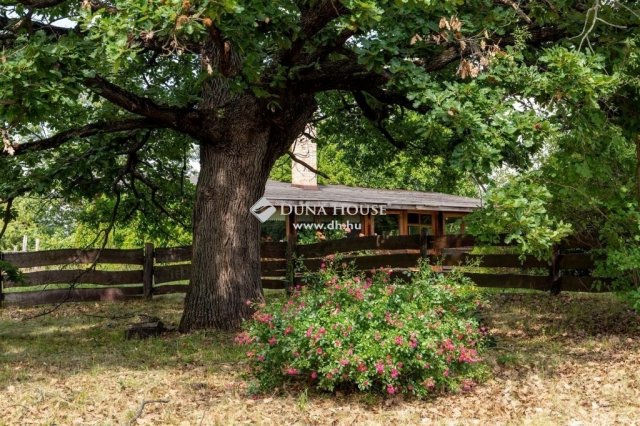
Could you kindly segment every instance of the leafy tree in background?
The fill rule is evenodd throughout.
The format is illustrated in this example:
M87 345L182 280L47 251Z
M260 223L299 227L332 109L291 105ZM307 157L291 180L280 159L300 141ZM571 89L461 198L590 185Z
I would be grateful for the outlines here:
M179 210L190 199L184 183L187 159L194 145L198 146L200 167L193 217L193 270L180 329L235 328L251 313L245 300L262 298L259 265L259 224L251 215L248 208L261 196L271 168L319 111L320 98L337 94L346 104L323 111L331 116L355 108L394 147L423 155L448 152L463 173L487 171L506 163L518 169L531 165L528 153L540 150L549 127L535 108L515 108L514 101L534 97L537 86L527 87L528 80L542 78L570 85L574 69L544 67L534 59L552 45L575 47L569 38L581 33L590 4L555 0L516 2L508 0L439 1L421 0L387 1L358 0L210 1L168 0L163 2L39 0L0 0L0 115L3 143L1 197L5 204L24 194L49 195L51 191L78 199L113 198L111 219L127 218L137 210L149 215L152 206L176 222L184 219ZM591 34L588 42L607 46L625 35L625 30L608 25ZM619 24L620 2L598 3L600 19ZM560 62L563 49L548 53ZM523 71L515 79L512 72L520 66Z

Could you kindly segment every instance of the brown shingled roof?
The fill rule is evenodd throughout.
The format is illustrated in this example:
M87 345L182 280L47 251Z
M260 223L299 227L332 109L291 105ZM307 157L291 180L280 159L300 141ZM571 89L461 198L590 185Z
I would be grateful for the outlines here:
M402 190L373 189L340 185L318 185L317 189L305 189L293 186L289 183L269 180L266 186L265 195L273 205L279 206L283 204L319 206L329 207L337 203L344 204L360 205L365 204L386 205L388 209L394 209L469 212L479 207L482 202L478 199L433 192L425 192Z

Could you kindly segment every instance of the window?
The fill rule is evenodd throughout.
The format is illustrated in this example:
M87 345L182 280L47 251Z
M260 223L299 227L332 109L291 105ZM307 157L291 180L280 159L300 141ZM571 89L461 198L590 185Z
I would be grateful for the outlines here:
M378 215L374 216L374 229L377 235L381 235L385 237L396 236L400 235L400 214L388 214L384 215Z
M433 235L433 215L430 213L422 214L424 213L408 213L408 231L409 235L421 235L424 229L427 235Z

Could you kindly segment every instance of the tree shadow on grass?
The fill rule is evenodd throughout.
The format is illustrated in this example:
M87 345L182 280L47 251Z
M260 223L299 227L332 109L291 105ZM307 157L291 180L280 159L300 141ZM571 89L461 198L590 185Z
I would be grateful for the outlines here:
M238 362L242 358L243 348L233 344L233 334L217 332L197 332L187 335L171 332L161 337L142 340L125 340L124 335L128 325L139 321L139 314L157 317L163 320L166 325L176 325L179 320L182 308L182 295L155 298L150 301L122 301L106 303L73 303L65 304L51 314L28 320L23 320L44 311L43 307L27 308L3 307L0 311L0 387L13 380L24 380L31 374L43 369L56 370L58 374L70 375L89 370L118 367L126 369L143 370L158 368L179 368L187 366L213 366L217 364Z
M496 347L489 351L489 359L505 372L511 370L521 373L537 372L553 374L559 367L568 363L606 363L620 358L624 351L640 351L640 316L631 309L628 305L611 294L564 293L558 296L551 296L545 293L503 293L491 295L491 310L487 317L487 322L496 341Z

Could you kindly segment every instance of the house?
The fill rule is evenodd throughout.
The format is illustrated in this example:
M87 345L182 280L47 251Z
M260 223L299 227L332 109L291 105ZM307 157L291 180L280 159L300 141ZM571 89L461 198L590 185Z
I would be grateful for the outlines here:
M337 185L317 185L317 175L306 166L317 169L316 144L303 137L295 143L292 151L297 160L292 160L292 183L268 181L264 195L277 210L262 226L264 240L282 240L292 233L316 234L322 237L331 232L345 232L346 236L393 235L409 235L425 233L429 235L440 235L464 233L463 217L481 205L479 199L432 192L375 189Z

